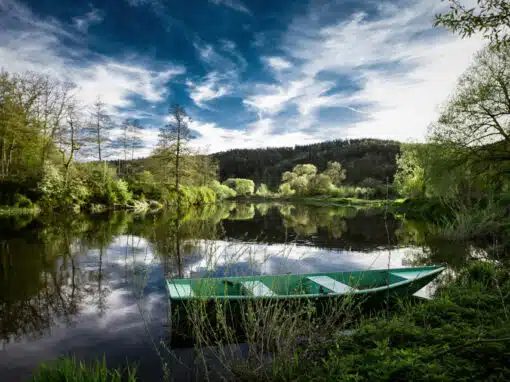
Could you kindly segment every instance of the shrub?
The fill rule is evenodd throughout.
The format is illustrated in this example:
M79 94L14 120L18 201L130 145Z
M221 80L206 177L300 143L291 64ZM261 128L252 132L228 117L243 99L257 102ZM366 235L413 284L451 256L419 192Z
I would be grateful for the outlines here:
M332 187L332 181L330 177L324 174L319 174L310 180L309 192L310 194L319 195L324 195L329 194L330 191Z
M238 195L248 196L249 195L253 195L255 188L254 182L250 179L236 178L231 178L226 180L223 184L229 187L234 189Z
M187 206L198 205L216 202L216 193L211 188L203 186L201 187L185 186L181 186L179 189L181 196L180 200L182 204Z
M132 200L132 194L129 189L127 182L119 179L112 182L113 190L113 191L116 195L116 199L118 203L125 204L126 204Z
M57 167L52 163L48 161L44 164L41 181L38 186L42 194L42 197L45 202L54 201L60 201L63 194L64 188L64 179L61 173Z
M238 194L233 189L224 184L220 184L217 180L214 180L210 185L211 189L216 193L218 199L226 199L235 197Z
M162 198L161 187L155 182L153 174L149 171L145 171L135 174L134 177L130 181L130 187L133 193L141 198L142 195L149 199L155 199L157 200Z
M295 194L295 192L288 183L284 183L280 185L279 190L279 194L282 196L286 197L291 196Z
M359 186L366 188L376 188L382 186L383 186L383 184L380 180L369 177L360 182Z
M261 183L257 189L256 194L256 195L261 196L271 196L272 194L272 193L269 189L266 184L262 183L262 185Z

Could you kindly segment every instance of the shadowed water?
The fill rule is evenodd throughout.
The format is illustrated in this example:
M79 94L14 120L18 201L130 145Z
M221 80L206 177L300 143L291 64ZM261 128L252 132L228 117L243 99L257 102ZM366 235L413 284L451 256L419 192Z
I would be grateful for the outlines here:
M80 359L91 360L106 356L109 365L115 366L138 362L141 380L158 380L162 378L160 353L168 335L167 316L168 305L164 282L164 277L188 277L317 272L373 269L448 262L454 270L474 254L471 248L445 243L431 243L426 240L427 227L413 222L405 222L380 212L357 211L353 209L321 208L292 205L226 203L186 211L178 218L172 210L152 215L137 215L122 213L100 216L48 216L35 218L21 217L0 220L0 373L2 381L25 380L40 362L53 360L63 355L74 354ZM195 375L192 349L182 349L176 355L180 360L170 358L169 365L172 380L189 380Z

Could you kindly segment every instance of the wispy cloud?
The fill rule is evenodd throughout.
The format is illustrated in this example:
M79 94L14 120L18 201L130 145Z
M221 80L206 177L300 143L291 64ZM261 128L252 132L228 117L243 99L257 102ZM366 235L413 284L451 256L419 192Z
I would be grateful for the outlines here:
M292 68L292 64L288 61L281 57L264 57L263 59L270 68L276 71L280 71Z
M190 96L197 106L204 108L208 108L205 103L224 96L228 95L231 91L231 87L228 85L222 85L220 75L216 72L210 72L206 77L204 81L198 82L187 81L186 84L190 90Z
M103 20L104 16L103 12L96 8L93 8L83 16L77 16L73 18L73 22L77 30L82 31L80 32L86 33L91 25L99 23Z
M147 65L147 59L134 57L121 61L95 54L89 50L73 29L55 20L41 20L27 8L12 0L1 0L0 26L5 26L0 37L0 66L11 72L36 71L74 82L79 90L78 97L84 104L91 105L99 94L112 112L116 112L118 108L133 107L132 97L137 96L149 102L163 102L168 93L168 81L186 71L178 65ZM74 45L70 48L63 42L63 38L73 38ZM88 15L87 21L98 20L98 16ZM15 27L11 23L13 19L17 20ZM96 9L93 14L101 14Z
M229 8L233 9L233 10L248 14L251 14L250 10L240 1L238 0L208 0L214 4L218 5L222 5Z
M249 124L246 129L236 130L221 127L213 122L205 122L194 120L190 123L190 128L199 133L199 137L192 141L192 145L196 148L210 152L215 152L228 150L234 148L249 148L272 147L288 146L290 141L293 144L306 144L318 142L320 140L305 132L295 131L290 131L276 134L275 131L274 121L270 119L261 119Z
M483 46L483 41L476 37L464 40L432 28L433 16L438 10L438 5L425 0L401 3L399 7L391 5L379 5L377 16L357 13L335 24L323 24L321 12L313 10L307 17L300 17L293 22L282 41L282 48L286 53L281 62L278 58L266 59L270 70L277 73L277 84L260 84L253 87L254 91L245 98L244 104L267 115L277 116L295 109L299 118L306 118L309 122L301 126L315 136L323 138L364 137L394 138L403 140L424 138L427 127L437 116L437 107L451 92L458 76L468 67L475 52ZM354 113L359 117L345 121L321 117L321 111L329 109L343 110ZM286 64L290 60L299 63L291 66ZM279 72L286 69L285 75Z

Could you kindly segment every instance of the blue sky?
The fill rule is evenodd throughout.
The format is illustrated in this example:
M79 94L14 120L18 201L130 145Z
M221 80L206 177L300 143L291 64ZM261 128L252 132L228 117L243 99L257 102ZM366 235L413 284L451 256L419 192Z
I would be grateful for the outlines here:
M434 14L444 10L445 3L438 0L363 1L283 0L0 0L0 66L11 72L35 70L73 81L79 88L77 96L85 108L91 105L98 95L105 101L112 116L118 121L128 117L137 118L145 126L144 139L147 146L137 154L147 155L157 141L157 128L165 123L168 104L179 103L185 107L192 119L190 126L198 137L192 143L198 150L213 152L228 149L303 144L338 138L376 137L408 141L423 140L429 124L436 118L440 106L453 91L457 78L469 65L474 55L484 44L479 37L463 40L447 32L432 28Z

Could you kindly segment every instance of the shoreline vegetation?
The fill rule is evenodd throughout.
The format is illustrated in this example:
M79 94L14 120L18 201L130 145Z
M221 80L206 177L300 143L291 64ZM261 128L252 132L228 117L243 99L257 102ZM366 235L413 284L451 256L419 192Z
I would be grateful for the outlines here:
M207 371L207 361L221 365L226 380L247 381L270 381L291 380L306 381L423 380L454 381L459 379L492 380L502 381L510 379L510 368L507 361L510 356L510 318L508 314L510 299L510 278L504 267L481 261L473 263L456 275L448 275L440 281L432 300L412 298L398 301L392 308L367 317L360 316L356 306L347 302L331 311L325 323L321 317L313 318L313 305L303 304L291 314L279 306L247 306L240 324L247 338L239 341L228 325L229 311L219 309L211 321L204 307L198 303L188 311L194 334L196 357ZM105 359L89 364L67 357L38 367L31 381L38 382L67 380L72 381L137 381L136 365L108 370ZM246 340L251 344L249 353L240 358L233 355ZM170 348L164 347L164 356L172 357ZM162 364L162 376L172 377ZM212 342L216 345L204 347Z

